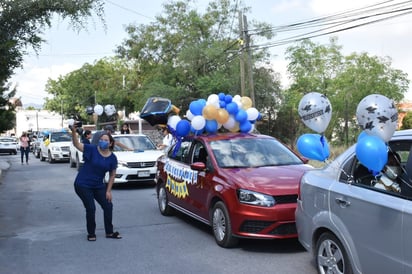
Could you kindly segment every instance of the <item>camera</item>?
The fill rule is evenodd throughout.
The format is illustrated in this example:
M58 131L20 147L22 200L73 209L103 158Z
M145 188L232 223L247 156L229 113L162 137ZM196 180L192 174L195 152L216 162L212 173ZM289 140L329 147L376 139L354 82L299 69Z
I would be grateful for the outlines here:
M74 125L78 128L81 128L83 124L82 121L75 121Z
M74 125L76 127L76 131L78 134L82 134L83 132L83 130L82 125L83 125L82 121L75 121L72 127L72 125L69 125L69 128L72 129Z

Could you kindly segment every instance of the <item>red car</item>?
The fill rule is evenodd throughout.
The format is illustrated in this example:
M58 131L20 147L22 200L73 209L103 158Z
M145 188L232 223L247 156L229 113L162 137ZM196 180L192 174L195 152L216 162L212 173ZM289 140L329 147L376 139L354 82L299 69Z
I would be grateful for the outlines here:
M312 168L287 147L273 137L262 135L239 133L226 133L224 134L195 136L178 143L171 147L167 155L158 159L158 170L156 174L158 203L160 211L163 215L171 215L174 209L180 211L200 221L212 226L215 239L218 245L225 247L231 247L237 244L238 238L282 239L287 238L298 238L295 223L295 211L297 204L298 185L303 173Z

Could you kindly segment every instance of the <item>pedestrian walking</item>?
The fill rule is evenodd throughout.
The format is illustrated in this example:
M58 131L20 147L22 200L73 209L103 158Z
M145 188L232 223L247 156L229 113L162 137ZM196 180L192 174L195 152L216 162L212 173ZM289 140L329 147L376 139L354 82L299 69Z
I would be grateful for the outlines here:
M30 140L26 132L23 132L21 137L20 138L20 143L21 161L22 166L24 163L24 158L27 165L28 165L28 161L30 149Z

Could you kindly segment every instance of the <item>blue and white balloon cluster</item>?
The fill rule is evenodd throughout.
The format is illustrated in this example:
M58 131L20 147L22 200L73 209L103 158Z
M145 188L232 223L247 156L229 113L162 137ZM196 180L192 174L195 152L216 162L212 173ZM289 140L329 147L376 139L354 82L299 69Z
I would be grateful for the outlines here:
M388 148L387 143L393 135L397 127L398 119L398 113L394 101L382 95L376 94L371 94L362 99L357 108L356 115L358 123L363 130L358 137L356 148L356 155L361 163L375 174L378 174L383 168L387 162L388 158Z
M299 137L297 143L297 150L306 158L314 160L324 161L329 157L330 153L328 142L324 135L324 132L329 124L332 116L332 107L330 102L325 95L315 92L311 92L302 97L298 107L298 110L301 121L309 128L318 133L319 134L304 134Z
M252 107L252 100L246 96L235 95L234 97L228 94L220 93L218 94L212 94L206 99L199 99L191 102L186 113L186 119L182 119L177 115L173 115L168 118L168 127L175 131L175 134L180 137L185 137L191 133L196 135L204 133L215 133L222 127L232 132L241 132L245 133L250 132L254 129L254 123L260 117L260 113L256 108Z

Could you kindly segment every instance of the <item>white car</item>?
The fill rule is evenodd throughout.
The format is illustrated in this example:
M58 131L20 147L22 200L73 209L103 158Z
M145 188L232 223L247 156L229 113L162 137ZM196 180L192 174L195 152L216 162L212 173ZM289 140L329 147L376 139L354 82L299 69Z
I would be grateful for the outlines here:
M19 144L16 139L17 138L9 137L0 137L0 153L7 153L16 155L17 153L17 148L19 145Z
M73 144L71 141L70 146L70 157L69 161L70 165L71 168L75 168L78 170L82 167L84 163L83 156L83 152L79 151ZM81 135L78 135L79 142L81 142ZM95 132L92 132L92 137L94 133Z
M64 161L68 162L70 158L70 152L71 134L67 132L63 131L57 132L51 132L46 135L40 145L40 160L44 162L46 158L50 164L57 161Z
M113 135L116 142L121 143L129 148L133 149L135 151L125 151L118 146L115 145L114 152L118 160L118 166L116 171L115 184L138 183L155 183L154 179L157 169L157 160L160 156L165 155L163 151L157 149L154 143L148 136L140 134L125 134L123 135ZM104 181L107 183L110 175L107 173Z

